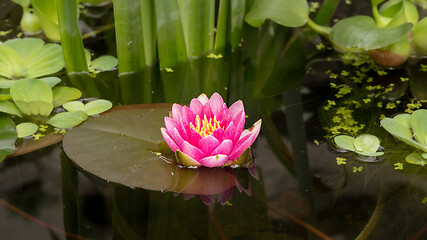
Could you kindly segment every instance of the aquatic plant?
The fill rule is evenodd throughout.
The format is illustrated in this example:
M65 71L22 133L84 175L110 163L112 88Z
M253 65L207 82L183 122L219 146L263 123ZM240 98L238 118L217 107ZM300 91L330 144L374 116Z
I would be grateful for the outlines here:
M411 114L399 114L392 118L385 118L381 120L381 126L396 138L413 147L423 152L414 152L410 154L405 158L407 162L415 164L424 165L427 161L427 109L420 109L415 111Z
M384 154L384 152L377 152L380 146L380 142L378 138L376 136L369 134L362 134L353 139L353 137L346 135L341 135L334 137L334 142L341 148L365 156L380 156Z
M162 134L166 142L175 154L179 164L186 166L195 166L218 167L226 165L239 165L244 164L247 160L246 154L241 154L248 150L258 135L261 125L261 120L259 120L249 129L242 131L245 123L245 114L243 104L240 100L236 102L228 108L223 101L222 97L218 93L214 93L210 99L203 93L197 98L191 100L190 107L174 104L172 108L172 113L171 117L165 117L165 122L166 128L161 128Z

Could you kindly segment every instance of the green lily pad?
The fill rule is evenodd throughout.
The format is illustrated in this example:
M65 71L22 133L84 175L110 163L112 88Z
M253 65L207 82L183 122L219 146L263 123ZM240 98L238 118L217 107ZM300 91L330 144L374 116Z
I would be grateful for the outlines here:
M82 102L76 101L71 101L73 102L68 102L64 104L63 103L64 110L65 108L68 112L81 111L85 111L83 110L84 108L84 104Z
M114 69L118 64L118 59L112 56L105 55L107 56L102 56L92 61L89 66L89 69L106 71Z
M427 159L422 156L422 154L415 152L408 155L405 160L409 163L417 165L422 165L423 167L426 163L427 165Z
M92 101L86 104L85 105L83 109L83 111L84 111L90 116L104 112L108 110L112 107L112 103L109 101L101 99L93 101Z
M36 124L27 122L26 123L22 123L17 125L16 128L18 138L21 138L29 136L37 132L38 128L38 127Z
M71 128L76 126L80 124L86 120L88 116L87 115L84 111L76 111L72 112L62 112L57 114L48 120L47 123L55 127L60 128Z
M136 187L154 190L179 192L193 194L209 195L222 192L234 185L233 176L225 169L200 168L196 169L180 168L173 160L174 154L168 147L164 147L164 142L160 129L164 124L164 117L168 116L172 104L152 104L150 105L139 105L116 107L106 113L90 118L81 125L68 131L63 140L64 151L80 168L105 180L131 187Z
M67 102L80 98L82 95L81 91L79 89L71 87L63 86L59 86L61 87L57 87L53 88L53 103L54 107L57 107L62 105Z
M309 18L308 14L309 12L308 5L306 0L257 0L253 3L252 7L246 16L245 19L247 23L255 27L258 27L262 25L267 18L281 25L289 27L300 27L306 24Z
M42 81L37 79L24 79L22 80L18 80L10 89L10 93L13 100L16 104L23 114L30 115L42 115L46 116L50 114L53 108L52 101L52 91L49 85Z
M15 149L15 142L17 138L16 128L14 123L12 119L8 116L3 114L0 114L0 161L3 161L6 156L10 154L12 154Z
M392 28L377 28L375 22L371 17L365 16L352 16L344 19L335 24L332 28L330 34L330 40L339 47L346 49L354 49L371 50L385 47L397 41L407 34L412 28L412 23L405 23L399 26Z
M23 115L23 114L19 109L14 102L7 100L3 101L0 101L0 112L3 112L8 114L17 116L22 117Z
M45 44L43 40L35 38L25 38L23 39L15 39L9 40L0 45L0 75L10 79L14 79L29 78L27 79L36 78L55 73L61 70L64 66L64 60L61 46L57 44Z

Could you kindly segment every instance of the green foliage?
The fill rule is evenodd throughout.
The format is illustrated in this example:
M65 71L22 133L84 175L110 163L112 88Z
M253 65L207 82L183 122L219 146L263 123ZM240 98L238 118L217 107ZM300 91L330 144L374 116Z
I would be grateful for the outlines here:
M52 102L54 107L58 107L62 105L67 102L80 98L82 94L81 91L76 88L64 86L61 86L53 88L53 102Z
M12 119L10 117L3 114L0 114L0 161L3 161L6 156L7 155L12 154L15 149L15 142L17 138L16 128L14 123Z
M18 138L21 138L29 136L37 132L38 128L37 124L26 122L25 123L21 123L16 126L16 130Z
M64 63L61 46L54 44L44 44L43 40L32 38L26 38L24 39L15 39L9 40L0 45L0 76L2 76L10 79L35 78L55 73L59 71L64 67Z
M31 4L33 7L34 11L38 18L41 26L47 38L53 41L59 42L61 39L59 32L58 22L57 3L58 0L31 0Z
M83 111L75 111L73 112L65 112L59 113L54 116L47 121L47 123L55 127L60 128L70 128L78 125L87 119L88 115Z
M334 138L334 142L341 148L345 149L349 151L355 152L361 155L366 156L380 156L384 154L384 152L377 152L380 146L380 142L378 138L376 136L368 134L361 134L355 138L345 135L341 135L337 136Z
M415 27L413 33L413 43L417 50L424 54L427 54L427 40L426 42L427 36L427 17L425 17L419 21Z
M393 118L385 118L381 120L381 126L396 138L424 152L427 152L427 129L425 125L427 121L427 110L421 109L413 112L409 117L410 127L408 124L407 118L408 118L406 113L403 117L398 115Z
M266 19L270 19L275 22L281 25L289 27L300 27L306 24L309 18L308 13L309 13L307 1L305 0L255 0L251 9L246 16L245 19L249 24L255 27L261 26Z
M52 91L49 85L42 81L35 79L25 79L19 80L10 88L10 93L13 100L23 114L28 115L42 115L46 116L50 114L53 108L52 99L53 101L53 96Z
M330 40L339 47L346 49L352 49L371 50L385 47L397 41L407 34L412 28L412 23L405 23L399 26L392 28L377 28L375 22L371 17L365 16L355 16L353 17L345 18L333 26L330 33Z

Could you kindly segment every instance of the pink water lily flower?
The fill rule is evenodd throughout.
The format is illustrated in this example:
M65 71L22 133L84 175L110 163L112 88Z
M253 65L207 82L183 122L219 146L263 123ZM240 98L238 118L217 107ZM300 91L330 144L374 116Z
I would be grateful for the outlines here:
M228 108L221 97L218 93L214 93L210 99L204 94L191 100L190 107L174 104L172 108L172 113L171 117L165 117L165 124L166 128L161 128L162 134L167 144L176 154L178 162L182 165L189 166L195 166L218 167L226 165L234 165L241 154L250 147L257 137L259 133L261 125L261 120L259 120L250 128L243 131L246 117L242 101L237 101Z

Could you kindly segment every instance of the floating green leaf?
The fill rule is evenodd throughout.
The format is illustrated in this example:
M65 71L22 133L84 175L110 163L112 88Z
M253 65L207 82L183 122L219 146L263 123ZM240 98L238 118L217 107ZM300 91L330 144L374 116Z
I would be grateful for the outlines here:
M23 114L19 109L14 102L7 100L3 100L5 101L0 101L0 112L3 112L8 114L17 116L22 117L23 115Z
M53 88L53 106L56 107L60 106L67 102L80 98L82 95L81 91L79 89L71 87L63 86L59 86L61 87L57 87Z
M64 109L65 109L70 112L79 111L85 111L83 110L84 108L84 104L82 102L76 101L71 101L73 102L68 102L64 104L63 105Z
M112 107L112 103L109 101L101 99L93 101L92 101L86 104L85 105L83 109L89 116L97 114L104 112L108 110Z
M57 77L46 77L44 78L38 78L38 80L40 80L44 82L50 86L52 88L57 84L61 82L61 79Z
M31 2L34 10L40 21L40 23L47 38L54 41L60 41L60 37L58 23L57 4L57 0L32 0Z
M245 19L249 24L255 27L258 27L262 25L266 19L270 19L275 22L281 25L289 27L300 27L306 24L309 18L308 13L309 13L307 1L305 0L256 0L253 4Z
M357 153L364 156L372 156L370 157L380 156L384 154L384 152L377 152L380 146L380 142L378 138L376 136L368 134L363 134L354 138L350 136L345 135L341 135L337 136L334 138L334 142L341 148Z
M353 17L345 18L334 25L331 30L330 35L330 40L339 47L347 49L354 49L371 50L385 47L397 41L407 34L412 28L412 23L406 23L393 28L377 28L375 22L371 17L365 16L355 16Z
M48 120L47 123L55 127L60 128L71 128L78 125L87 119L87 114L83 111L76 111L72 112L62 112L57 114Z
M14 83L14 81L10 80L6 80L0 79L0 89L7 89L11 87Z
M206 168L190 169L184 169L173 163L173 153L164 142L160 129L164 123L163 118L167 116L171 108L171 104L153 104L151 105L142 105L118 107L107 113L89 119L80 126L72 129L65 135L63 143L64 149L73 162L83 169L103 179L132 187L139 187L154 190L161 190L206 195L219 193L235 185L231 173L223 169L210 169Z
M7 155L12 154L15 149L15 142L17 138L17 135L15 125L13 121L10 117L3 114L0 114L0 161L4 161L3 160Z
M409 163L417 165L422 165L423 167L426 163L427 165L427 159L423 157L423 155L419 153L415 152L410 154L404 159Z
M42 81L37 79L24 79L22 80L18 80L10 89L10 93L13 100L16 104L23 114L30 115L49 115L53 109L52 100L52 91L49 85Z
M406 126L399 121L394 119L389 118L385 118L380 121L382 127L391 134L398 139L406 143L407 144L412 146L425 152L427 152L427 146L421 144L413 139L411 129ZM416 126L416 129L420 129L421 130L420 134L414 133L415 134L421 137L423 135L422 132L423 127ZM411 122L411 126L412 128L412 124L413 120L417 126L419 120L416 116ZM413 114L418 111L421 111L419 110L418 110L411 114ZM425 123L427 121L424 121L424 125ZM424 114L420 114L420 116L422 115Z
M425 109L419 109L421 110L414 111L411 115L410 119L411 127L413 131L413 135L414 137L419 143L427 148L427 110Z
M61 46L57 44L44 44L44 40L33 38L26 38L24 39L15 39L9 40L0 45L0 75L10 79L31 78L35 78L55 73L59 71L64 67L64 63Z
M29 136L37 132L38 128L37 124L26 122L24 123L18 124L16 127L17 134L18 138L21 138Z
M89 70L97 70L108 71L113 69L118 65L118 61L116 57L105 55L107 56L102 56L98 58L97 58L91 62L90 62L89 66Z

